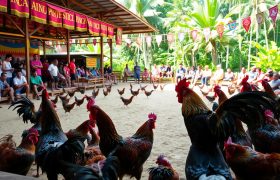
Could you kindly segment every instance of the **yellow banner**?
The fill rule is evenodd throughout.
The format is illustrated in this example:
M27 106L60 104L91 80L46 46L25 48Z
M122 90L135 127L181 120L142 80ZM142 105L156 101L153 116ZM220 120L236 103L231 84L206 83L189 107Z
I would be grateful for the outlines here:
M97 58L95 58L87 57L86 60L86 67L89 68L97 67Z

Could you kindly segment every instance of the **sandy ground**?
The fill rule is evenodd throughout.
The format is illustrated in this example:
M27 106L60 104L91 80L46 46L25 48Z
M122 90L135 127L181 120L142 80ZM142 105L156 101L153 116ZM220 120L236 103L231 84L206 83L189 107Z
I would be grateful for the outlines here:
M189 148L191 143L186 130L180 110L181 106L177 101L174 84L167 84L162 92L159 87L148 99L142 91L127 108L124 106L116 89L127 88L123 96L127 98L131 96L128 83L120 83L112 87L112 91L108 96L104 97L101 88L97 98L96 99L96 104L106 111L113 120L119 134L125 137L133 135L136 131L147 119L148 114L152 112L156 113L158 117L156 124L156 128L154 131L154 142L152 152L149 158L144 165L144 170L142 174L143 179L147 179L148 175L147 169L150 167L155 166L155 161L158 155L163 154L167 156L175 169L179 172L180 179L185 179L184 167ZM11 133L18 144L20 142L22 130L30 128L31 124L24 124L14 111L10 109L8 111L8 104L1 104L2 108L0 108L0 137ZM61 104L61 101L59 100L57 109L64 132L74 128L84 121L88 119L88 113L85 107L85 103L80 107L76 107L69 113L65 114ZM135 90L139 88L139 84L133 84L133 89ZM35 173L35 166L33 166L29 174ZM36 107L39 106L40 101L34 100ZM146 90L150 90L153 88L151 84L149 84ZM47 179L45 175L41 175L40 179ZM85 93L90 95L92 91L90 90ZM81 97L81 93L76 93L76 96ZM194 90L199 91L197 87ZM212 106L209 102L208 106ZM71 102L75 99L73 98L70 102ZM129 179L127 176L125 179Z

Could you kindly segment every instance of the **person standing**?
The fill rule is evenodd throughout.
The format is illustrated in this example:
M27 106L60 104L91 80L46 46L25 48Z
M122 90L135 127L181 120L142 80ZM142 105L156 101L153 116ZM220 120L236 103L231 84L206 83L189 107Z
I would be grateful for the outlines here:
M58 61L56 58L55 61L54 59L50 65L49 64L48 70L50 73L51 80L52 84L52 91L54 87L56 90L59 90L58 85L58 69L57 64L58 66Z
M69 66L70 72L71 82L71 86L74 87L74 83L76 79L76 70L75 59L73 58L70 62Z
M67 61L64 65L63 69L64 75L66 79L67 87L70 87L71 85L71 79L70 70L68 64L68 63Z
M137 61L134 67L134 75L135 79L138 83L139 84L140 83L140 79L141 69L139 65L138 66L138 62Z
M33 59L30 63L32 69L36 70L38 76L42 76L42 74L41 70L43 67L42 62L41 64L40 58L38 54L34 54L33 57Z
M10 63L12 59L12 55L11 54L7 54L4 63L3 61L2 70L5 74L6 73L7 80L6 78L6 80L8 84L12 87L13 83L13 76L12 74L14 70L14 68L12 68L11 63Z
M26 93L26 97L28 97L29 91L29 86L27 82L25 77L22 75L21 71L17 71L16 74L16 75L13 80L15 92L16 98L21 98L21 94L24 93Z
M44 90L44 85L42 80L40 76L37 75L37 71L34 69L33 68L32 73L30 79L31 87L34 93L34 98L35 96L37 100L41 100L40 99L38 92L42 90L43 88Z

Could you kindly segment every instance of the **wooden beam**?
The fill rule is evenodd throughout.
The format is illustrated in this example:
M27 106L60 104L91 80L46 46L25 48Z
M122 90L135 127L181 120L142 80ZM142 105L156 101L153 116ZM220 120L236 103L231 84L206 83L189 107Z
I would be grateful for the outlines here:
M100 40L100 71L102 75L104 75L103 66L103 61L104 56L103 52L104 54L103 49L103 38L101 35Z
M0 32L0 35L2 35L14 37L26 37L24 35L12 33L4 32Z
M112 39L107 39L108 45L109 43L110 53L110 65L113 72L113 51L112 42L113 44Z
M30 36L31 39L37 39L49 41L64 41L64 39L51 38L39 36Z
M125 16L131 16L131 15L127 13L123 14L115 14L109 13L112 15L107 15L102 17L113 17L120 16L118 17ZM107 14L107 13L106 12L106 14ZM134 19L135 19L135 18L134 17ZM138 20L138 22L139 22L139 21Z
M26 68L26 79L28 83L29 85L30 83L30 41L28 27L29 29L28 24L28 19L24 18L25 35L25 52Z
M115 7L107 11L103 12L100 12L104 15L103 16L107 14L110 14L111 12L115 12L113 11L119 8L118 6Z
M78 2L75 0L69 0L70 2L80 7L81 8L86 10L92 13L97 15L97 12L84 5L83 4Z
M23 35L25 35L25 33L17 24L9 15L6 15L7 18L8 16L8 18L12 23L22 34Z
M28 35L31 36L35 33L41 28L44 26L41 24L40 24L33 32Z
M67 30L66 37L66 42L67 56L67 62L70 63L70 32L71 31Z

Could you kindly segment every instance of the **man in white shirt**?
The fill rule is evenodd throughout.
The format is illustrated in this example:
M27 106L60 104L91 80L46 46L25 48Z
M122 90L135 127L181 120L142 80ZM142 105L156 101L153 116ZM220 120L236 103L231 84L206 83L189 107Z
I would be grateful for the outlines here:
M5 60L3 62L2 66L2 70L5 74L6 73L7 80L6 80L11 87L13 82L12 75L12 74L14 70L11 65L10 61L12 60L12 56L11 54L7 54Z
M26 97L28 97L29 91L29 86L27 82L25 77L22 75L21 71L17 71L16 74L16 75L13 80L15 92L16 98L20 98L22 93L26 93Z
M52 84L52 89L53 91L53 86L56 90L60 89L58 87L58 73L59 75L57 64L58 66L58 61L56 58L55 61L54 59L50 65L49 64L48 70L50 73Z

